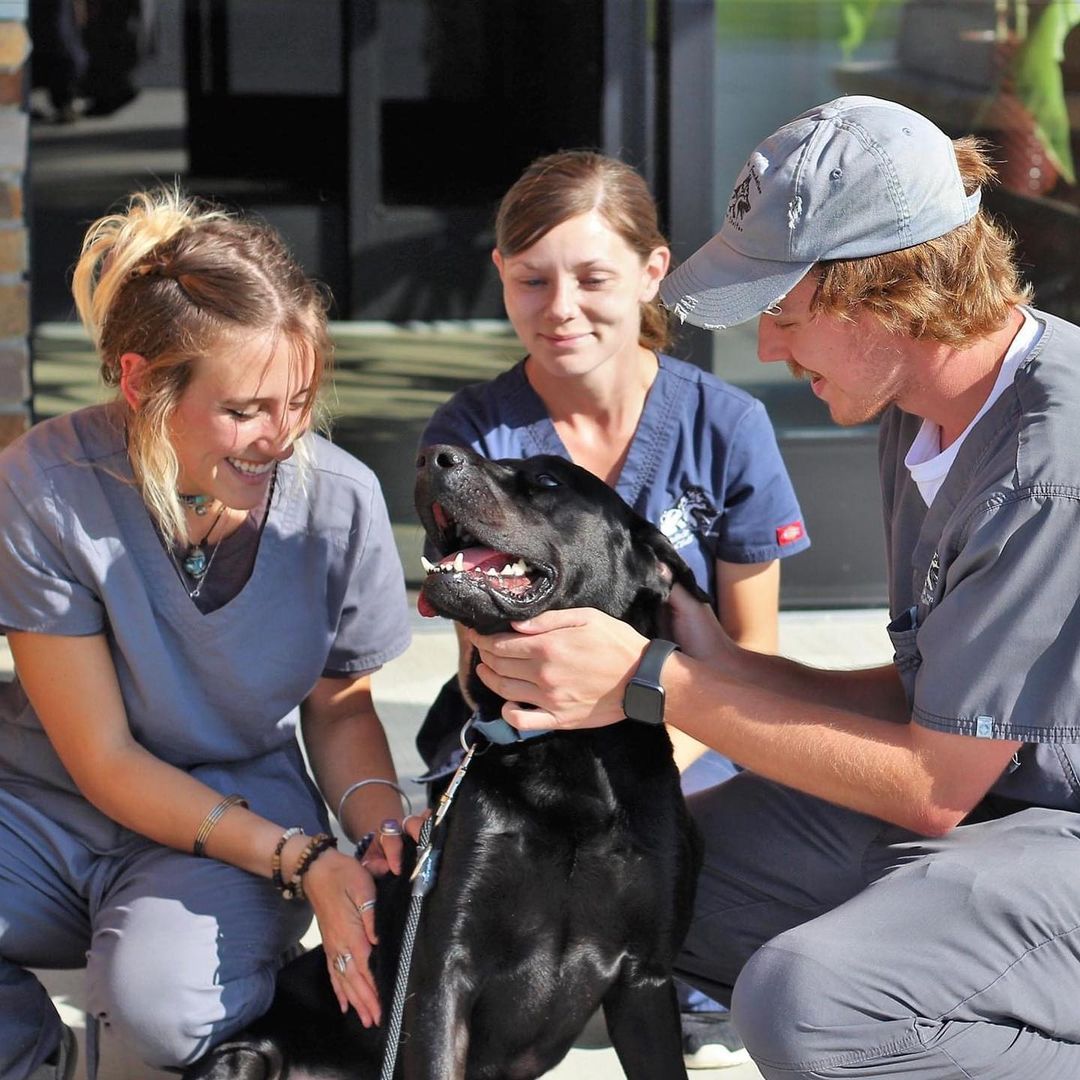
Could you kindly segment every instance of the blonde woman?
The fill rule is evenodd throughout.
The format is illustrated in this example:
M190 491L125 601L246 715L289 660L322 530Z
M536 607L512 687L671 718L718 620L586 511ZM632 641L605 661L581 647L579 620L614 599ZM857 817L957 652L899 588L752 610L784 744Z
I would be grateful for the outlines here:
M116 400L41 423L0 454L0 627L10 642L17 678L0 690L0 1074L7 1080L72 1075L71 1039L30 967L87 966L90 1013L153 1068L183 1066L267 1009L280 963L316 915L337 1000L370 1025L381 1015L366 960L374 937L374 872L400 868L401 803L387 741L371 700L370 674L406 647L409 635L402 576L378 482L366 467L310 431L330 358L324 299L269 228L165 191L134 195L126 209L91 225L74 276L75 300ZM324 802L339 810L347 835L378 834L366 867L333 847ZM316 782L308 777L296 735L301 727Z

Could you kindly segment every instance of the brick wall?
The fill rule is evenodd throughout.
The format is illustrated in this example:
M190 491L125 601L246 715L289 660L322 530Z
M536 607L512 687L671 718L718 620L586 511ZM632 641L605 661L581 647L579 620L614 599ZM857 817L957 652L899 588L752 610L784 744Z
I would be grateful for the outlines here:
M30 377L27 236L23 194L26 177L28 137L28 115L24 75L28 64L30 45L26 29L27 0L0 0L0 448L25 430L29 422Z

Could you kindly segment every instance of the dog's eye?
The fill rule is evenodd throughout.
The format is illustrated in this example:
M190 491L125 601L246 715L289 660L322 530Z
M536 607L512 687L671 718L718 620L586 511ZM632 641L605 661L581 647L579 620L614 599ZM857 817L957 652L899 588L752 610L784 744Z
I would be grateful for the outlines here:
M550 474L542 473L535 476L535 481L539 486L547 488L555 488L561 486L561 482L555 477Z

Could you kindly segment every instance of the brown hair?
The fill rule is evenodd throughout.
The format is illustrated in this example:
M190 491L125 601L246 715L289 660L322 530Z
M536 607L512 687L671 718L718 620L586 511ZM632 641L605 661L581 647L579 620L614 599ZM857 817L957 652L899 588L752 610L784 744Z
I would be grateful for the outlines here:
M901 250L871 257L818 263L815 269L819 283L810 310L850 319L857 308L867 308L892 332L960 347L1003 327L1013 306L1031 301L1031 287L1022 282L1016 266L1013 238L980 208L972 220L941 237ZM972 136L954 140L955 153L967 193L995 181L995 172L987 156L985 144Z
M136 353L147 361L139 382L140 407L127 413L129 457L144 499L166 535L187 538L186 520L176 490L179 465L169 438L169 421L192 375L194 361L212 350L253 335L268 335L274 348L284 334L295 358L310 356L314 362L311 388L296 431L303 432L317 411L317 390L332 361L332 347L327 326L328 295L305 275L276 232L266 224L229 213L220 207L184 196L177 188L134 193L124 211L99 218L87 231L71 285L78 313L97 349L106 385L120 386L122 355Z
M607 223L644 261L657 248L667 246L667 240L659 229L656 204L642 176L623 161L590 151L574 150L543 156L530 164L501 200L495 223L496 248L506 258L523 252L564 221L596 209ZM671 329L668 315L657 299L641 304L640 345L660 352L671 346Z

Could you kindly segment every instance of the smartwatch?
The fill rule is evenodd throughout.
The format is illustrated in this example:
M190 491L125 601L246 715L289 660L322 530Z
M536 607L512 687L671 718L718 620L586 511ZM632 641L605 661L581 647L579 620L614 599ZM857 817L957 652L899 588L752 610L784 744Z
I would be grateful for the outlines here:
M663 665L672 652L678 649L677 645L667 640L654 639L647 647L632 678L626 688L623 701L624 714L629 719L654 725L661 724L664 718L665 692L660 682L660 676Z

